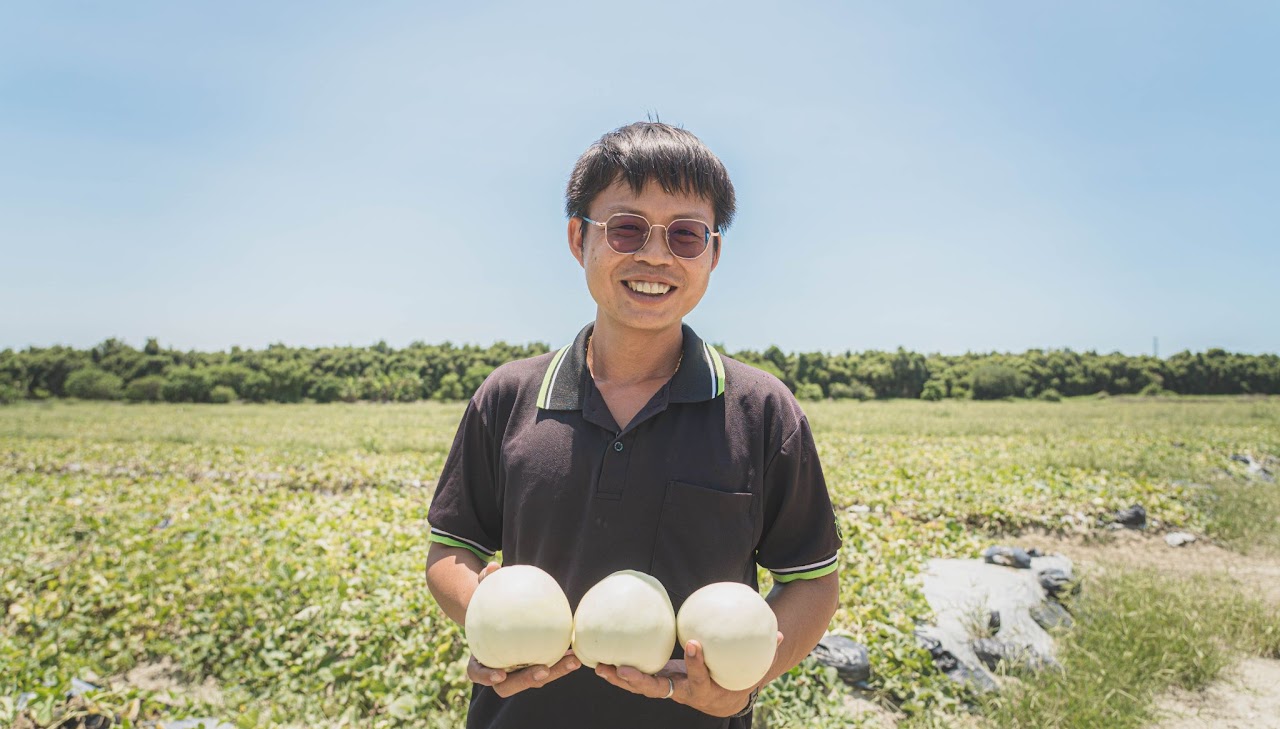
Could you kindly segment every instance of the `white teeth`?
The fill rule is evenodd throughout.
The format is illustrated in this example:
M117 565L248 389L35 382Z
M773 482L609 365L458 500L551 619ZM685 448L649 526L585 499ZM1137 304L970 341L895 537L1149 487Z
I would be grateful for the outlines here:
M672 287L666 284L652 282L626 281L627 285L634 291L647 294L656 295L666 294Z

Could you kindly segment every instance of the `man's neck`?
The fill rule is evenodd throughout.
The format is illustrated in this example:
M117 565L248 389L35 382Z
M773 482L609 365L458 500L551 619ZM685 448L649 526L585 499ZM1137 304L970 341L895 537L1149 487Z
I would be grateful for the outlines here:
M669 379L678 367L683 349L683 333L679 325L669 329L653 332L618 328L598 318L589 341L588 365L595 382L619 386Z

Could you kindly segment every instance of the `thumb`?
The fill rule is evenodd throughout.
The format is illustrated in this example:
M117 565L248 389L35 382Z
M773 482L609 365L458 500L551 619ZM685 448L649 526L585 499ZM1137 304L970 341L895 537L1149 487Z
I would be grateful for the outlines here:
M482 581L484 578L500 569L501 565L496 562L489 562L482 570L479 574L477 582Z

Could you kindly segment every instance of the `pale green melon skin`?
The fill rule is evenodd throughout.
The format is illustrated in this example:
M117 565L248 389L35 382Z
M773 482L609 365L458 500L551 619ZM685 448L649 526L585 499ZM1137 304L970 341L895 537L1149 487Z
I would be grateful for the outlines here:
M600 663L616 666L630 666L651 675L662 669L670 658L675 644L676 624L674 609L668 594L660 582L650 575L632 570L625 570L611 574L592 587L583 597L574 616L573 651L585 667L594 668Z
M468 644L477 661L488 667L507 670L533 665L551 666L563 657L571 644L573 625L572 611L564 593L554 578L539 568L527 565L514 565L500 568L480 582L468 605L465 621L465 632Z
M708 585L695 592L683 603L677 619L677 628L680 644L685 645L691 640L697 640L702 647L704 660L713 681L725 689L739 691L754 687L767 673L774 660L777 644L777 618L771 607L757 591L741 583L724 582Z

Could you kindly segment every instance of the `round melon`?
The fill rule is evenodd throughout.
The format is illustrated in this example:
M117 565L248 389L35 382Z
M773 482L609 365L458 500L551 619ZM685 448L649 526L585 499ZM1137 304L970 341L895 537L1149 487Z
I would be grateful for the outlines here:
M611 574L592 587L582 598L575 613L572 644L575 654L585 666L592 668L601 663L616 666L630 666L650 675L665 667L672 654L676 635L676 624L673 606L666 590L655 577L638 571L625 570Z
M537 567L526 565L514 565L499 568L481 581L468 604L465 620L465 635L472 653L479 662L488 667L506 670L532 665L551 666L563 657L571 642L573 621L572 612L565 594L553 577Z
M765 675L773 662L777 645L777 618L771 607L757 591L741 583L724 582L708 585L696 591L683 603L677 618L678 637L682 646L690 640L697 640L702 646L704 660L713 681L725 689L739 691L754 687Z

